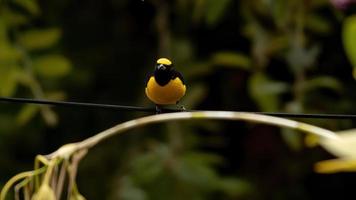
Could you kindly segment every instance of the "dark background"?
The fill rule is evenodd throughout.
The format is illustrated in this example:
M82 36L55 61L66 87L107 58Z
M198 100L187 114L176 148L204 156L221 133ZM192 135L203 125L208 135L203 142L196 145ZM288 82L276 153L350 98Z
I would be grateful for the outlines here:
M73 1L65 0L39 1L29 0L33 6L19 2L8 0L2 2L0 12L0 33L4 32L4 39L0 41L0 49L9 46L19 50L23 53L14 59L0 56L0 84L10 88L10 92L3 88L0 95L126 105L153 106L144 95L146 75L153 70L157 57L170 57L177 70L182 72L187 82L187 96L181 101L188 109L325 113L356 113L355 103L355 80L352 76L352 67L344 51L341 32L343 20L353 13L353 4L340 11L327 0L256 1L240 0L199 0L195 1L183 0L170 1L156 0L100 0ZM139 128L105 142L92 149L80 165L78 177L78 188L87 199L335 199L348 199L353 193L355 175L351 173L319 174L313 172L313 163L333 157L321 148L306 148L303 141L304 136L294 131L243 122L194 121L190 122L175 122ZM121 122L154 113L77 108L52 107L48 112L32 107L32 111L25 111L25 105L0 104L0 186L18 172L32 169L34 156L49 153L66 143L82 140ZM32 30L42 31L56 27L60 36L42 47L36 47L36 39L43 42L46 35L34 35L35 48L29 46L23 35ZM332 130L340 130L355 127L355 122L351 120L300 120ZM14 78L15 86L11 86L12 81L1 77L10 77L13 68L20 74L29 74L24 56L33 61L31 78L37 82L44 94L39 96L34 91L33 81L26 81L25 75ZM61 59L51 60L46 67L37 66L35 61L52 54L61 55ZM50 123L47 117L52 114L58 117L57 123ZM14 14L23 16L24 21L11 19ZM56 72L56 67L65 71L61 73Z

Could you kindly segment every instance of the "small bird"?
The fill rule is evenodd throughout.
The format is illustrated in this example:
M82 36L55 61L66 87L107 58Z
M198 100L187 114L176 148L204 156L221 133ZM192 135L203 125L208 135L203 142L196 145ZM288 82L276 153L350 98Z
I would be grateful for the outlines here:
M147 97L156 104L156 112L161 114L161 106L165 105L169 105L178 104L179 100L185 95L186 88L183 77L180 73L173 68L173 64L169 59L165 58L161 58L157 60L156 66L154 72L150 75L146 84L145 92ZM186 110L182 105L181 110Z

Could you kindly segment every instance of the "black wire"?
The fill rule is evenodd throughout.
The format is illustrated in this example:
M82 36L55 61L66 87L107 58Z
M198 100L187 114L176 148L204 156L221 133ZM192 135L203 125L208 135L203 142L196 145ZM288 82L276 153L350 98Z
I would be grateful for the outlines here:
M103 104L90 103L76 102L54 101L39 99L18 98L6 97L0 97L0 102L21 103L35 104L44 105L58 106L73 107L99 108L112 110L129 111L153 112L157 112L155 108L146 107L130 106L117 105ZM294 113L270 112L250 112L244 111L242 112L251 113L261 114L280 117L295 118L309 118L330 119L356 119L356 115L348 114L316 114ZM170 109L166 108L161 111L166 112L173 112L182 111L179 109ZM185 110L188 111L200 111L198 110Z
M72 107L78 107L97 108L108 109L112 110L131 111L153 112L157 111L156 110L155 108L132 106L114 105L106 104L86 103L80 102L71 102L59 101L55 101L40 99L17 98L7 97L0 97L0 102L22 103L34 104L45 105L59 106ZM164 109L164 111L175 111L177 110L171 109Z

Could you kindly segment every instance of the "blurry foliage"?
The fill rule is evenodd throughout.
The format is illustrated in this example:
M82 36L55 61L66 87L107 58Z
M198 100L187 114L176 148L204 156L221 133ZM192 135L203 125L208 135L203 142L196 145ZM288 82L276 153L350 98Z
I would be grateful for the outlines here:
M59 43L62 35L60 28L47 28L47 25L38 26L37 22L41 17L41 9L38 1L34 0L11 0L11 1L0 1L0 96L5 97L15 96L33 98L44 99L63 100L65 96L65 92L61 90L60 82L62 78L68 75L71 70L71 61L61 54L57 44ZM50 108L45 106L41 107L32 105L20 105L0 104L0 139L1 151L0 172L1 182L7 175L5 168L11 169L15 171L21 169L25 166L29 166L30 163L22 163L17 160L21 155L35 155L38 150L43 148L40 133L44 131L46 126L54 126L58 124L58 115ZM11 142L15 138L22 138L24 144L18 144ZM17 151L27 153L17 153ZM13 152L8 155L7 152Z
M119 180L120 189L115 192L116 198L123 199L180 199L184 198L195 199L207 199L213 192L217 192L220 198L227 195L227 197L238 197L251 193L252 187L248 181L231 178L220 177L214 169L214 165L220 163L222 158L212 154L193 152L189 152L178 154L170 151L170 147L163 144L157 144L152 151L133 158L128 167L128 171L123 178L122 176ZM127 198L134 195L136 197Z
M356 42L354 38L356 33L356 15L353 15L348 17L344 20L342 33L343 35L343 41L345 50L348 57L350 61L354 68L353 73L355 80L356 78Z
M215 154L198 152L195 150L187 148L184 153L165 144L150 144L151 148L148 152L133 156L133 159L128 164L126 173L118 179L119 190L115 191L113 195L113 199L130 199L129 196L133 195L132 199L183 199L187 198L192 199L206 199L210 196L228 197L233 198L245 196L252 193L252 185L248 181L229 177L224 177L217 174L215 167L219 165L223 162L223 158Z
M272 111L328 113L354 113L356 68L355 16L346 11L335 10L328 0L301 1L297 0L240 0L177 0L173 1L155 0L126 0L86 1L54 0L50 2L33 0L0 0L0 95L64 100L68 93L72 99L81 99L85 101L125 103L151 105L143 96L144 76L153 68L155 57L170 56L178 70L183 73L188 85L188 92L181 103L188 108L215 109L230 109L256 111ZM170 199L174 193L176 199L241 199L288 198L298 190L299 199L308 198L307 190L301 186L286 186L282 181L292 181L297 185L301 183L296 177L306 177L310 171L304 170L316 156L304 160L300 155L306 156L301 136L284 129L280 138L271 137L264 141L254 134L260 127L248 127L249 135L231 136L230 125L223 126L215 123L191 124L182 125L172 124L166 127L153 127L146 132L168 133L169 137L159 134L124 137L112 147L95 151L92 158L84 161L83 174L79 174L85 196L91 199L106 198L121 199ZM38 117L39 112L49 125L57 124L57 114L51 108L28 105L17 107L3 103L0 107L0 145L5 141L28 141L23 148L34 150L30 157L53 148L49 143L60 144L86 137L95 130L112 125L119 119L126 119L138 116L133 114L72 111L60 112L59 129L48 129ZM2 145L0 165L0 184L14 173L5 173L14 166L21 168L30 165L28 161L16 161L18 154L11 158L16 142ZM352 121L309 120L308 122L331 129L351 128ZM272 178L265 170L279 174L281 169L269 165L270 161L283 166L283 173L288 173L287 177L277 179L275 187L267 185ZM86 183L93 174L89 167L96 172L98 181ZM293 159L298 159L300 170L295 170ZM255 191L262 188L261 197ZM274 132L266 128L262 132ZM351 75L353 65L353 80ZM278 161L273 160L274 155Z
M28 90L32 97L37 98L50 98L49 94L58 88L46 88L42 86L40 78L53 79L67 75L71 69L70 61L62 55L50 55L51 51L54 51L54 46L59 40L61 36L61 32L58 28L42 29L31 26L31 21L40 14L40 9L37 1L33 0L17 0L6 3L0 7L0 66L1 76L0 80L1 88L0 92L1 96L11 96L17 94L25 94L29 92L17 92L23 88ZM17 112L20 115L11 118L18 118L17 122L22 125L31 120L37 113L41 112L45 120L49 125L53 125L57 124L57 117L55 113L47 107L42 107L38 109L31 106L24 106L22 110Z

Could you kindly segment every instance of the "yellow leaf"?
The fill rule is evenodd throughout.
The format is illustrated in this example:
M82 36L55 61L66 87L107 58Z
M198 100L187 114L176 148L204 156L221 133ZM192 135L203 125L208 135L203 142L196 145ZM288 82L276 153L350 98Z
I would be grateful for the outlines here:
M356 160L340 159L333 159L331 160L322 161L317 163L316 163L314 167L316 172L321 173L328 173L347 172L355 172L356 170Z

